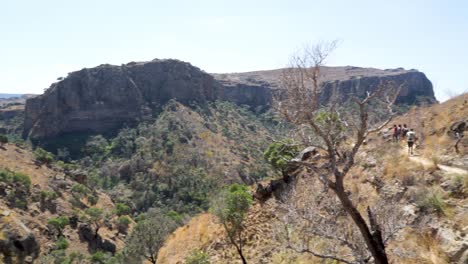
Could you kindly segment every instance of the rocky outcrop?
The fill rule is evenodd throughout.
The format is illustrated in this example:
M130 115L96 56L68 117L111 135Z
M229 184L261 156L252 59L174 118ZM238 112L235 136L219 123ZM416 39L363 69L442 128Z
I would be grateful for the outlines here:
M115 254L116 250L116 246L111 241L104 239L98 234L94 234L93 230L86 224L80 224L78 227L79 236L82 241L86 241L91 251L102 250L100 251L109 252Z
M8 210L3 210L0 216L0 225L1 229L0 234L0 253L3 255L1 259L3 259L4 263L31 263L38 256L40 249L38 242L33 232L19 219L13 215L13 213Z
M281 70L231 74L208 74L187 63L175 60L154 60L149 62L134 62L119 66L103 65L70 73L67 77L52 85L43 95L28 99L26 104L23 136L38 139L48 138L63 134L79 132L104 133L126 125L131 125L152 116L160 106L172 99L185 103L224 100L253 107L267 107L271 104L273 92L279 88ZM325 84L321 97L324 102L332 96L332 92L337 91L344 99L351 94L362 94L375 88L373 84L380 78L387 78L397 83L408 82L407 88L403 90L397 102L410 104L421 102L421 98L431 103L436 102L430 81L421 72L400 70L381 70L350 67L323 68ZM328 89L329 85L337 86L337 89Z

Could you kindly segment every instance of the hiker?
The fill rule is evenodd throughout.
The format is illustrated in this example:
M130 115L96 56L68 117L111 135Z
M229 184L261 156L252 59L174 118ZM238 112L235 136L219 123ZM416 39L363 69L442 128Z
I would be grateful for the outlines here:
M408 129L406 124L404 124L402 129L402 133L401 136L403 140L405 139L409 130L410 129Z
M403 125L399 124L397 130L397 140L398 142L401 138L402 134L402 126Z
M396 143L398 140L398 129L396 123L393 127L393 139Z
M416 141L416 135L413 129L410 129L406 136L407 136L408 151L408 155L413 155L414 142Z

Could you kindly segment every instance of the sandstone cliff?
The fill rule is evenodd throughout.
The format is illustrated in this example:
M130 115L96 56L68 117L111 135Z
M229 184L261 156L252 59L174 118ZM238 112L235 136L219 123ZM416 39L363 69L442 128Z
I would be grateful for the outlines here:
M385 80L392 81L399 85L405 83L404 87L401 92L397 100L397 104L407 104L436 103L432 84L424 73L414 70L404 70L403 68L380 70L381 69L346 66L344 67L323 67L321 70L322 89L321 96L321 102L326 103L336 93L342 101L346 101L350 95L364 96L367 91L372 91L377 87L379 80ZM282 69L276 70L260 71L240 73L222 74L213 74L218 81L222 83L224 87L243 89L247 90L253 89L269 91L279 89ZM271 92L267 93L263 93L263 97L257 97L259 101L266 100L271 100Z
M157 108L171 99L184 103L224 100L256 107L268 107L272 99L272 94L279 86L281 70L227 74L208 74L188 63L175 60L155 60L148 62L132 62L121 66L103 65L93 68L86 68L69 74L67 78L55 83L42 95L28 100L25 108L24 137L29 136L33 139L48 138L65 133L82 132L103 133L127 125L131 125L151 116ZM436 102L431 84L424 74L415 70L406 71L401 69L389 70L380 70L368 68L346 67L325 67L323 71L324 87L321 97L325 103L332 95L332 91L337 91L344 101L350 94L365 94L366 91L374 89L376 81L382 78L393 80L397 83L408 83L398 99L398 103L411 104L425 102L432 103ZM328 89L332 85L338 89Z

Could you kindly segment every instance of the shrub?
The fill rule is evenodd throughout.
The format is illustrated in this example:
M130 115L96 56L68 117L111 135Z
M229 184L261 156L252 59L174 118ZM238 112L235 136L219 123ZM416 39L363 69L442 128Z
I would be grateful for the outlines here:
M72 186L71 190L74 195L81 198L82 197L90 193L90 189L84 185L82 184L77 183Z
M115 208L114 210L116 215L120 216L124 215L128 215L132 212L131 211L130 207L123 203L116 203Z
M105 263L107 258L108 258L105 253L101 251L98 251L91 255L90 259L92 263L96 263L103 264Z
M8 143L8 139L5 135L1 134L0 135L0 146L2 146L7 143Z
M104 223L105 219L104 213L103 209L98 208L94 207L90 207L90 208L85 209L85 214L82 218L83 221L88 223L92 226L94 230L94 234L97 235L99 230Z
M97 195L93 194L88 196L87 197L87 202L88 200L89 204L94 205L96 205L99 199L99 197Z
M173 220L179 225L182 225L183 223L183 216L180 214L174 211L169 211L167 214L167 216L171 218Z
M446 215L447 204L444 200L444 196L441 190L437 188L433 187L432 189L422 191L417 199L417 205L423 210L432 210L439 214L440 215Z
M130 218L126 216L121 216L117 218L116 223L117 228L120 233L122 233L126 234L128 230L128 228L131 222Z
M44 191L44 190L40 192L40 196L42 201L50 201L54 200L58 198L58 194L56 192L52 191Z
M30 193L29 191L31 183L31 181L28 175L22 173L14 172L8 170L0 169L0 182L4 182L13 187L11 192L7 196L6 198L9 203L9 205L17 208L26 209L28 203L27 199Z
M63 233L63 229L68 225L69 225L69 218L65 216L58 216L60 217L55 217L50 219L48 222L48 224L52 226L58 231L60 237Z
M27 175L22 173L9 171L9 170L0 169L0 181L5 182L11 184L17 184L22 185L28 189L28 191L31 183L30 177Z
M265 152L264 155L265 160L270 164L277 170L282 171L286 169L289 160L293 159L297 155L299 151L297 146L286 143L274 143L269 145L269 146Z
M194 250L185 260L185 264L210 264L209 258L208 254L200 250Z
M34 153L35 159L41 163L42 164L48 164L52 163L54 159L54 155L51 153L39 147L35 149Z
M60 250L64 250L68 248L69 244L69 243L65 237L62 236L57 240L56 245L56 249Z

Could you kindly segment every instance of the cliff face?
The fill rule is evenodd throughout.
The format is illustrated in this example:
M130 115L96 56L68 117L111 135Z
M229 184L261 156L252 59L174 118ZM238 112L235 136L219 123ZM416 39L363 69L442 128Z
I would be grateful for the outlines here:
M130 63L120 66L104 65L71 73L68 77L52 85L43 95L28 99L25 108L24 137L29 136L34 139L47 138L70 132L84 132L101 133L135 123L151 115L156 106L161 106L171 99L184 103L224 100L256 107L267 107L271 104L272 94L279 86L281 70L227 74L208 74L187 63L175 60L154 60L150 62ZM345 99L350 93L359 95L373 89L373 84L380 78L387 78L399 83L407 82L407 86L400 95L398 102L410 104L421 102L421 98L431 103L436 102L430 81L419 71L391 70L381 70L352 67L327 67L323 69L324 88L321 97L325 103L332 95L332 91L336 91ZM338 89L327 89L333 85Z
M432 104L437 102L434 95L432 84L423 73L415 71L409 71L396 75L376 76L353 77L346 80L340 80L328 81L324 83L320 99L323 103L329 101L332 97L339 98L343 102L347 100L351 95L356 95L360 97L365 97L367 92L371 92L377 89L380 81L391 81L398 85L404 84L400 93L396 100L396 104L404 104L408 105L428 103Z
M405 70L401 68L383 70L371 68L364 68L347 66L345 67L322 67L320 79L322 88L320 98L322 103L328 102L332 96L339 99L343 102L347 100L351 95L360 96L365 96L368 91L371 92L376 89L380 81L391 81L398 85L405 84L397 99L397 104L407 104L436 103L432 84L424 73L414 70ZM262 99L271 100L271 90L280 89L280 81L282 73L281 69L277 70L261 71L240 73L224 74L214 74L215 78L226 87L233 87L242 88L248 90L254 88L267 91L269 93L263 93Z
M181 102L213 100L216 96L215 91L217 84L211 76L194 67L189 64L173 60L155 60L147 63L131 63L120 66L102 65L95 68L85 69L72 73L65 79L53 85L42 95L27 101L24 133L34 138L40 138L54 136L61 133L82 131L101 132L135 122L147 115L151 114L151 107L163 104L172 98Z

